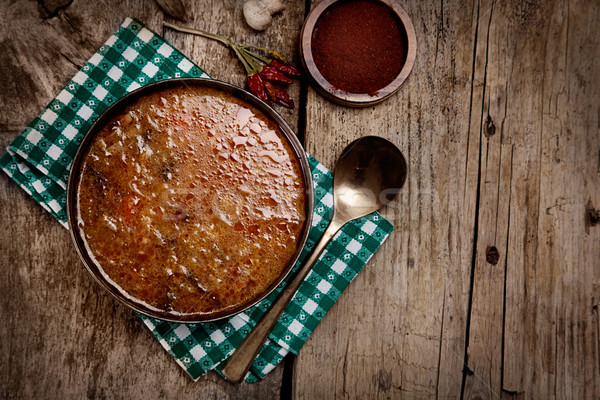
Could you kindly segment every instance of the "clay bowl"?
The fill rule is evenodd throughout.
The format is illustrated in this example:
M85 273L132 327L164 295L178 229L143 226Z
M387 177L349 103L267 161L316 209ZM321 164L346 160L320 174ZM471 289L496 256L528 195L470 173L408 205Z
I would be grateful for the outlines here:
M383 101L397 92L408 77L414 66L417 48L417 41L414 27L409 17L402 7L394 0L377 0L386 5L398 17L401 33L405 35L406 55L404 63L396 77L386 86L377 90L373 93L353 93L337 88L326 79L317 66L313 53L313 34L319 18L333 6L343 1L351 2L353 0L322 0L311 10L302 27L300 39L300 54L303 67L308 73L315 89L328 100L341 105L352 107L367 107Z
M246 91L226 83L214 80L198 78L180 78L167 80L147 85L128 94L110 106L94 123L84 137L72 163L67 192L67 201L68 221L71 237L82 262L94 279L119 301L134 310L151 317L174 322L201 323L229 317L257 304L272 292L283 280L288 274L296 262L306 242L311 224L313 205L313 191L312 176L308 162L307 156L295 134L282 117L269 106L253 95ZM247 302L235 308L231 308L223 312L209 313L177 313L164 310L159 310L131 297L118 288L103 272L98 264L93 259L82 238L82 232L78 226L77 203L77 190L83 163L88 150L94 138L102 129L110 121L123 110L141 97L157 91L181 86L190 87L200 86L210 88L229 93L261 111L265 116L278 125L282 134L289 143L299 162L305 189L305 219L294 255L281 273L268 288Z

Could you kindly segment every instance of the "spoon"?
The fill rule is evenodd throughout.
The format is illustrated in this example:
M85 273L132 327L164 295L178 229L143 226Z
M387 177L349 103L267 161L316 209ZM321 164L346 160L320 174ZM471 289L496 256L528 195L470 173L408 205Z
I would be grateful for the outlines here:
M369 214L380 209L394 199L406 180L407 166L404 156L396 146L385 139L374 136L366 136L351 143L345 148L336 165L333 186L334 208L332 220L322 237L305 263L298 271L292 281L287 285L273 304L228 360L221 372L231 382L239 383L243 380L275 324L328 243L346 223Z

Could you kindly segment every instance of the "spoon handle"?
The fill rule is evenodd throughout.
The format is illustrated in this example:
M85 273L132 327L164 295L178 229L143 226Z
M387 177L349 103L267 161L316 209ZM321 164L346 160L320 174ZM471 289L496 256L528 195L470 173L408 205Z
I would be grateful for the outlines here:
M307 260L298 271L293 279L284 289L272 305L231 356L226 363L221 372L228 380L239 384L245 377L273 327L279 319L285 308L319 257L323 250L340 228L344 225L346 221L342 221L334 215L332 221L325 231L322 237Z

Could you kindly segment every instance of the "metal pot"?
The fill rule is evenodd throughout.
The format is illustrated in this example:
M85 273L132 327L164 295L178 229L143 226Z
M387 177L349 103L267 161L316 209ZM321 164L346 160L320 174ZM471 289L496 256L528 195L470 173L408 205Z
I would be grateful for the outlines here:
M83 139L73 161L67 189L67 204L68 222L71 236L78 253L86 268L96 280L118 300L134 310L154 318L177 322L197 323L206 322L229 317L245 310L257 304L272 292L288 274L296 262L306 242L311 225L313 209L313 188L312 175L306 154L301 144L292 130L282 117L268 105L250 93L238 87L219 81L201 78L178 78L152 83L138 89L126 95L107 108L93 124ZM103 274L99 265L94 261L84 243L78 226L77 207L77 187L79 183L82 163L93 140L106 124L127 107L142 97L154 92L182 86L198 86L210 88L229 93L253 106L278 125L281 132L289 142L299 161L306 192L305 201L305 213L306 217L301 235L294 255L279 277L262 293L241 306L221 312L211 313L192 313L184 314L165 311L158 311L127 295L113 283Z

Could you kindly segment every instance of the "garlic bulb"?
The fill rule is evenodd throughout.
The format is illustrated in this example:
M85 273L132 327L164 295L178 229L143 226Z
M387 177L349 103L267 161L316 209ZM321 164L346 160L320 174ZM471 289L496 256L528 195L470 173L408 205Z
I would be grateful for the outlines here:
M283 10L284 6L281 0L247 0L243 6L243 12L245 19L249 26L256 30L261 31L266 29L272 21L272 15Z

